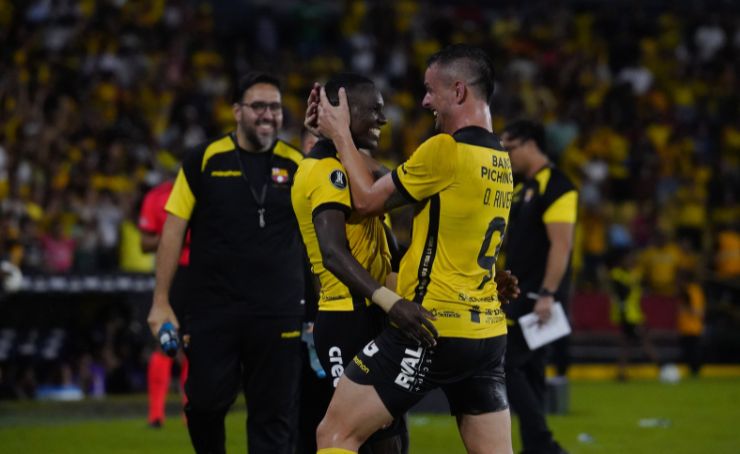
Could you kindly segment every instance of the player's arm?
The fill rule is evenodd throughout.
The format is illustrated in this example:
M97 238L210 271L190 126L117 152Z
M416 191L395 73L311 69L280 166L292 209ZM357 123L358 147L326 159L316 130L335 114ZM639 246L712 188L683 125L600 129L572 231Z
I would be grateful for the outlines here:
M546 261L544 277L540 287L540 294L534 306L534 311L543 323L550 318L552 306L554 302L554 294L558 289L566 272L571 253L577 213L577 192L573 189L565 189L557 186L563 182L555 183L551 181L545 191L545 200L552 200L543 213L542 220L546 228L546 232L550 245ZM552 196L553 192L558 196Z
M319 115L319 129L322 135L331 139L338 151L341 160L349 175L352 185L351 190L353 209L363 216L373 216L381 214L394 208L411 202L398 191L389 173L375 181L372 172L367 166L363 156L356 147L352 139L349 127L350 118L346 94L342 87L339 91L339 106L333 109L326 96L325 91L322 87L320 94Z
M324 209L314 215L313 221L324 266L353 291L359 293L377 304L387 312L391 321L413 339L427 346L435 345L434 338L438 335L434 326L430 320L435 317L420 305L405 300L391 290L375 281L368 271L359 264L347 247L347 242L345 226L345 214L339 209Z
M179 323L169 302L169 293L174 276L178 266L181 251L188 225L188 221L172 214L168 214L159 243L156 256L156 280L152 307L147 320L152 333L156 336L162 325L168 321L172 322L175 328L179 328Z
M196 203L196 196L199 192L200 154L192 153L185 158L164 209L168 213L162 229L156 256L155 287L152 305L147 320L153 334L157 336L158 331L165 322L172 322L175 328L179 328L179 323L169 302L169 294L172 282L177 269L190 218Z

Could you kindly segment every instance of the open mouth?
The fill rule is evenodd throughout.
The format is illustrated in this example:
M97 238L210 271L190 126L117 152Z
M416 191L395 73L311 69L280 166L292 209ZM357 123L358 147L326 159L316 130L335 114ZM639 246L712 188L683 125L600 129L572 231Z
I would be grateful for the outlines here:
M273 124L269 123L262 123L257 126L257 130L260 132L270 132L274 131L275 128Z
M371 135L373 135L377 140L380 136L381 132L379 128L373 128L369 131Z

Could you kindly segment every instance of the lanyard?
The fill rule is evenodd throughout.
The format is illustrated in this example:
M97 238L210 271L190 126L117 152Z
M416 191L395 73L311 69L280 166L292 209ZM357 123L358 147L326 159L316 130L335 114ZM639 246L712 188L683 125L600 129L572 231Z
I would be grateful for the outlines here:
M264 206L268 186L268 182L264 183L259 194L257 192L252 185L247 176L240 155L240 151L238 146L234 149L237 159L242 177L247 184L251 192L258 207L257 211L259 218L259 224L260 228L264 228L266 224L264 215L266 210ZM235 143L237 138L233 137Z

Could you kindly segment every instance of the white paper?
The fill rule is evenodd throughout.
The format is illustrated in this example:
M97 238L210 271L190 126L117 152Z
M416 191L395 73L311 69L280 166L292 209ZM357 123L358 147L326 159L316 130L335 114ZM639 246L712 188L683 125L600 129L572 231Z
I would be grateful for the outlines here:
M530 350L534 350L553 341L571 333L571 328L567 318L560 302L554 302L551 312L551 316L547 322L540 324L538 316L533 312L520 317L518 321Z

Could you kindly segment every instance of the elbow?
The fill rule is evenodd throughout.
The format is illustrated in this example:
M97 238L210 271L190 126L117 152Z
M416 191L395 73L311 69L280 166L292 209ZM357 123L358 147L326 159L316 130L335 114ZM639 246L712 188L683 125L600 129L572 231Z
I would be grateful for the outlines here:
M339 255L335 249L330 247L325 250L322 250L322 263L325 268L332 273L336 275L337 272L340 268L340 264Z
M374 215L374 214L373 210L369 206L365 204L361 205L358 204L353 207L354 211L363 217L368 217Z
M352 209L362 217L369 217L379 215L383 213L382 207L377 206L369 200L353 200L353 205Z

